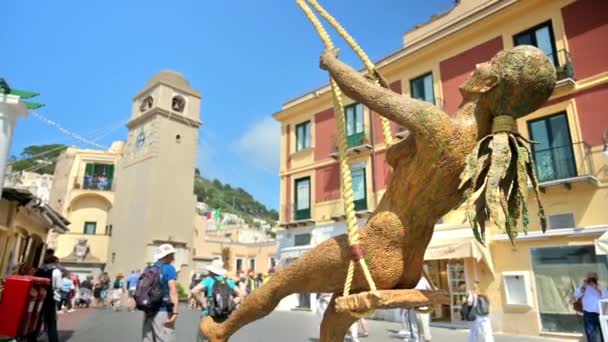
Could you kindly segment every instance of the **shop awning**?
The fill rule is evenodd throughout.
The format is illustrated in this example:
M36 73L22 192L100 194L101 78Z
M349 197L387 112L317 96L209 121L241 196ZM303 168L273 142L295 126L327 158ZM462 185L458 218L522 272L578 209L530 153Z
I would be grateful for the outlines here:
M473 238L466 238L454 240L450 239L437 239L433 238L430 243L425 253L425 260L457 259L472 258L479 262L484 262L492 274L494 276L494 269L491 254L487 247L483 246Z
M595 251L596 255L608 255L608 231L604 233L598 238L599 239L594 240L595 247Z

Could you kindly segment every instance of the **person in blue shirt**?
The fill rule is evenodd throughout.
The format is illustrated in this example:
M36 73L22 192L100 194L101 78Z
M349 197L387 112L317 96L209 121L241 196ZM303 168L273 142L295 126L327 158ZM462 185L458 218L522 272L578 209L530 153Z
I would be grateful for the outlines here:
M140 270L136 270L131 272L127 279L127 286L129 301L129 306L128 310L133 311L135 307L135 303L134 296L140 274Z
M207 309L208 305L208 298L212 297L212 293L215 282L226 279L226 283L233 292L232 294L236 304L246 295L243 291L237 287L233 280L226 277L227 271L224 267L223 261L219 259L214 259L211 264L206 267L207 271L209 272L209 276L205 277L199 284L192 288L191 293L192 297L202 306L201 318L210 315ZM200 329L198 330L198 341L203 341L207 339L201 334ZM205 296L200 296L201 292L205 294Z
M159 246L155 254L156 264L160 268L161 274L161 285L166 304L162 305L158 312L144 315L144 319L142 333L143 342L176 342L175 325L178 314L178 310L177 273L175 268L171 265L175 258L175 248L170 244L164 244Z

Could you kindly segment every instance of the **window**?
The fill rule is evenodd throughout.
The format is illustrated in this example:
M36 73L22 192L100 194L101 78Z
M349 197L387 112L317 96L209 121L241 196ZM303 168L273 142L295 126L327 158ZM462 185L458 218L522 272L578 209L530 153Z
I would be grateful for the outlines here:
M84 234L90 234L92 235L96 233L96 222L85 222L84 227Z
M112 190L112 186L114 171L114 165L110 164L105 164L87 163L85 169L85 173L83 183L83 189L102 190L107 191Z
M537 47L544 52L551 61L553 61L554 65L558 66L558 62L554 38L551 21L549 21L544 23L520 33L514 36L514 46L523 45L532 45Z
M365 168L360 167L351 170L352 181L353 193L354 206L356 211L365 210L367 209L366 186L366 181Z
M255 271L256 262L255 258L250 258L249 261L249 271Z
M111 225L106 225L106 229L105 234L109 236L113 236L112 235L113 226L110 224Z
M296 234L294 237L294 246L306 246L310 245L311 239L311 235L310 233L306 233L304 234Z
M295 218L297 220L309 219L311 217L310 202L310 177L305 177L307 178L296 179L295 182Z
M566 113L562 113L542 119L533 121L528 123L530 134L530 138L538 143L532 145L533 149L533 155L539 182L543 182L568 178L576 176L576 169L569 128Z
M597 272L600 279L608 279L608 270L604 257L596 257L594 245L590 245L553 247L539 248L531 248L532 265L536 284L540 317L543 331L548 332L575 333L582 333L582 325L579 318L572 308L572 296L575 289L585 277L588 272Z
M299 150L307 149L311 147L311 122L307 120L306 122L296 125L296 151L301 151Z
M363 105L359 103L356 103L345 107L345 122L346 126L347 142L349 147L359 146L363 144L364 134L364 124L363 109Z
M242 271L243 271L243 259L241 258L236 258L236 272L239 273Z
M575 224L574 215L571 213L568 213L564 214L560 214L548 215L548 225L550 229L571 228L575 228Z
M413 98L425 101L431 103L435 104L435 99L434 94L432 73L429 73L411 80L410 82L411 96Z
M274 257L270 257L269 260L269 267L271 268L276 267L276 258Z
M507 305L515 305L532 306L530 299L531 297L528 289L530 288L529 281L529 277L528 272L503 272L503 280L506 302Z

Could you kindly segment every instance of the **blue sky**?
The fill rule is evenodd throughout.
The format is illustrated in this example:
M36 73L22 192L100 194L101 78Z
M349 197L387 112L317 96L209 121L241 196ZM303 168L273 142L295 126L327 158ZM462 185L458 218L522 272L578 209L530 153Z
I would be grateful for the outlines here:
M12 87L40 92L39 100L47 105L38 112L89 139L99 138L98 143L107 146L113 141L127 138L125 124L130 115L132 97L143 88L150 77L160 70L171 69L181 72L203 94L201 117L204 123L200 131L198 165L203 175L244 188L269 207L277 208L279 196L278 162L279 158L279 126L271 117L285 102L326 83L327 75L317 67L322 45L310 25L292 0L174 1L141 0L125 1L10 1L3 5L3 28L0 32L0 77L5 77ZM322 4L348 29L374 61L400 48L403 33L432 15L450 8L454 0L408 1L404 0L321 0ZM82 144L31 116L18 122L11 151L15 156L26 146L34 144L61 143L86 147ZM361 67L353 54L343 49L342 58L356 67Z

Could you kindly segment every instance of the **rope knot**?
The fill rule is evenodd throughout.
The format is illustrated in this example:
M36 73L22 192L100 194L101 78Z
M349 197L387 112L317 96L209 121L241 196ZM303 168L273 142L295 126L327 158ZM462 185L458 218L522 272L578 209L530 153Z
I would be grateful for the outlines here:
M494 116L492 123L492 133L511 132L515 130L515 118L511 116L507 115L500 115L495 117Z

